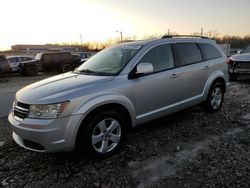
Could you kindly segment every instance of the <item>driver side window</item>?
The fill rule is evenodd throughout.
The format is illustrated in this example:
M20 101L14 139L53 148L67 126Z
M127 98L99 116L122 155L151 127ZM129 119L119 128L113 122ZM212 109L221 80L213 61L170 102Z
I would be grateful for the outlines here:
M165 70L170 69L174 67L174 60L172 50L170 45L168 44L164 44L166 45L160 45L156 47L153 48L145 54L142 58L139 63L150 63L153 65L154 71L155 72L159 72Z

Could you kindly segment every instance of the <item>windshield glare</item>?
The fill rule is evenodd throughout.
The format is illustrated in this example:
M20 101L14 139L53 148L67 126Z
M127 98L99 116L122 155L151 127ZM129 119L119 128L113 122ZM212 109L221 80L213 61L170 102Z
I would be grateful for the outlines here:
M119 73L122 69L135 54L140 48L142 46L128 45L121 45L123 46L118 46L105 49L100 52L88 60L86 62L76 69L76 72L81 72L89 74L110 75L115 75Z
M42 53L37 53L39 54L36 54L35 58L36 60L40 60L41 58Z

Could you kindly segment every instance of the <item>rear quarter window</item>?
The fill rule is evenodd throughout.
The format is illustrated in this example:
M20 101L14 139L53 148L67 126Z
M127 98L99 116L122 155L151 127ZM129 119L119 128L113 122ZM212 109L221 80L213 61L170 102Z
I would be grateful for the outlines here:
M199 43L198 45L200 48L202 52L204 59L204 60L208 60L217 58L221 57L221 54L216 47L215 48L212 44L204 43Z
M203 61L202 60L202 55L200 50L196 44L194 43L175 43L177 44L173 44L174 50L177 66L183 66L195 63Z

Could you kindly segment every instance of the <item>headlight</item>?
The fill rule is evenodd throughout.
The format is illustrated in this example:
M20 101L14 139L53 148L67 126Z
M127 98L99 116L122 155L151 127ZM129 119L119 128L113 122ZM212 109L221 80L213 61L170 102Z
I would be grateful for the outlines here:
M56 104L40 105L30 105L29 110L28 117L31 118L56 118L60 116L66 108L68 106L69 102L67 101L68 102L64 102Z

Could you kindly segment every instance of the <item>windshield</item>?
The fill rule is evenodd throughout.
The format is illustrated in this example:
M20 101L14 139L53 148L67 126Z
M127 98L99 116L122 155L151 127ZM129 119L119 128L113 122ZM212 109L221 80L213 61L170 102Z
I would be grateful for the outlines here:
M250 45L249 45L240 53L250 53Z
M135 54L141 47L142 46L132 45L120 45L122 46L117 46L105 49L100 52L88 60L83 64L75 70L75 72L79 72L87 74L102 75L117 75L128 62Z
M37 53L35 57L35 60L40 60L42 55L42 53Z

